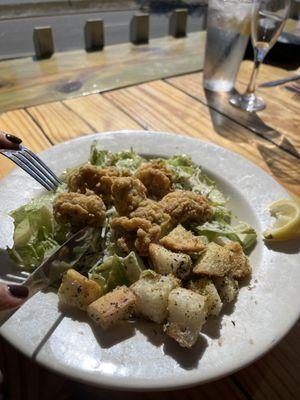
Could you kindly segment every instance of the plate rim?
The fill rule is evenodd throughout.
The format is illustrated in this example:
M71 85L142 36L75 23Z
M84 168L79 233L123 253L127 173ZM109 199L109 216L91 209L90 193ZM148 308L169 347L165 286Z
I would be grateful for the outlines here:
M34 359L39 364L62 375L74 378L78 381L96 386L106 387L112 389L116 389L130 391L138 391L149 390L154 391L171 390L203 384L219 379L246 367L256 361L273 348L292 328L298 319L299 315L290 321L289 326L278 335L276 339L265 350L260 352L246 362L222 373L220 373L199 382L199 379L193 377L184 376L182 381L176 377L177 384L168 380L162 384L160 380L153 385L153 378L148 379L142 378L134 379L134 384L127 382L119 377L104 375L100 373L97 382L93 375L87 371L78 369L72 366L60 363L58 368L44 360ZM203 143L207 146L217 149L229 154L234 157L237 157L250 165L254 170L258 170L260 174L263 174L265 178L270 180L283 190L288 195L287 190L280 185L276 180L261 168L239 154L210 142L196 138L169 132L136 130L123 130L117 131L100 132L90 135L81 136L55 145L38 154L44 155L54 153L57 147L67 146L71 142L81 141L87 138L91 141L94 139L101 139L102 136L116 135L125 133L134 135L137 134L172 136L175 140L179 137L191 142ZM15 172L11 171L4 179L0 180L0 188ZM18 350L25 354L24 348L18 347ZM10 337L3 337L15 346L16 345L10 341Z

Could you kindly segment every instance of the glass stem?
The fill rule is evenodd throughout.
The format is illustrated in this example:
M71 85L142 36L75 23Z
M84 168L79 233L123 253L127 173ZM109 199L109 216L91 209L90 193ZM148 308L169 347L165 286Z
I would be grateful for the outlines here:
M254 65L251 76L250 81L246 90L246 95L249 95L254 94L256 87L256 81L260 65L261 65L261 61L259 61L257 57L255 57L254 64Z

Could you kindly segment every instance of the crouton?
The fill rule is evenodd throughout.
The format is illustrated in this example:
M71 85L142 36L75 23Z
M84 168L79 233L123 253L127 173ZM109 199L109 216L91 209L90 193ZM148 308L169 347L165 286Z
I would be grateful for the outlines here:
M89 279L82 275L78 272L73 269L69 269L63 277L62 282L60 286L58 291L58 295L60 303L76 307L82 310L86 310L88 305L93 302L101 296L101 288L96 282Z
M214 276L223 276L227 274L230 270L232 266L231 265L231 251L213 242L212 242L207 245L205 252L201 254L194 267L192 271L196 274L200 274Z
M168 309L169 315L167 324L163 327L166 334L178 342L181 347L189 348L193 346L197 340L200 331L206 319L207 313L207 307L205 301L205 297L188 289L180 288L176 288L170 292L168 300Z
M199 237L195 236L192 232L185 229L182 225L179 225L171 231L168 235L159 240L161 244L168 249L176 252L180 252L190 254L199 253L205 249L205 245Z
M171 251L166 249L162 246L152 243L151 243L149 247L149 255L153 265L155 271L163 275L167 275L172 273L179 278L182 279L188 276L191 272L192 262L190 256L186 254L180 253L175 253Z
M215 277L214 276L213 281L221 299L224 303L228 303L233 301L236 297L238 292L238 283L233 277L229 276L225 276L223 277Z
M125 286L121 286L108 293L92 303L87 307L87 312L91 319L95 321L95 323L101 326L105 330L113 325L117 324L121 320L127 319L131 316L134 311L136 300L135 296L131 290Z
M235 242L232 242L227 244L223 247L231 251L231 265L230 274L235 278L239 279L251 274L252 270L249 261L247 257L244 253L242 247L239 243Z
M208 311L208 315L213 315L217 316L220 312L223 304L216 288L212 280L206 277L204 277L199 279L190 281L187 288L205 297L206 299L206 303Z
M163 323L167 318L167 312L168 298L170 291L179 285L179 280L172 276L173 275L163 276L153 273L140 279L131 286L131 288L137 298L136 307L137 312L146 318L157 323Z

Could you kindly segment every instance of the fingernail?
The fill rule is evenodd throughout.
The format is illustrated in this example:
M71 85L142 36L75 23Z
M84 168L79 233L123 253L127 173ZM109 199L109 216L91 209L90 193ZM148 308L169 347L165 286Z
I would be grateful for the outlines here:
M14 285L10 284L12 285L8 285L8 288L11 295L18 298L25 298L28 296L29 292L28 288L26 286L18 285Z
M11 134L7 134L5 135L7 139L11 142L15 144L19 144L22 143L22 140L19 138Z

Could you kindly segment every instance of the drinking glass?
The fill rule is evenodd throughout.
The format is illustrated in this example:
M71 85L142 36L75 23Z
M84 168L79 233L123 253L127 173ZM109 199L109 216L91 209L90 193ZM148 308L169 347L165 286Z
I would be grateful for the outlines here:
M231 91L233 87L239 67L244 55L250 34L250 21L252 5L252 0L208 0L207 34L205 56L203 84L205 88L214 91Z
M251 27L251 38L254 51L254 65L249 84L244 95L234 95L228 100L231 104L244 110L251 112L261 110L265 108L265 103L261 97L259 97L255 94L256 84L256 80L259 68L269 50L273 47L281 33L289 13L290 4L290 0L254 0L252 8Z

